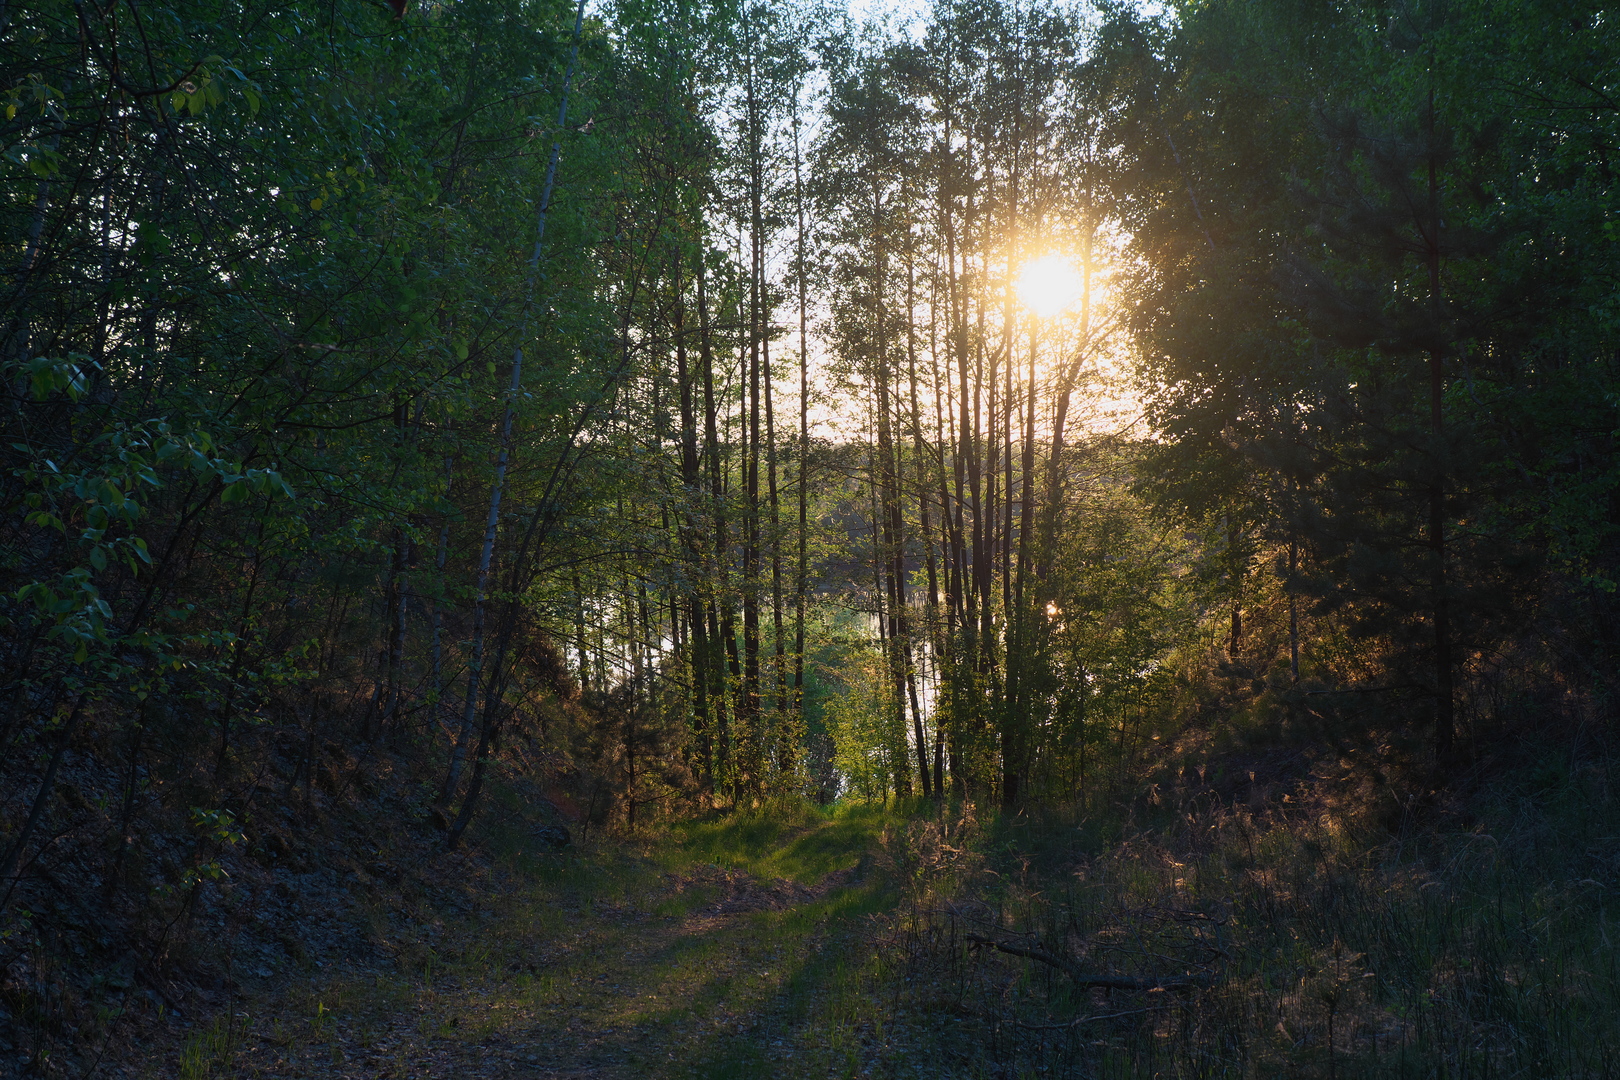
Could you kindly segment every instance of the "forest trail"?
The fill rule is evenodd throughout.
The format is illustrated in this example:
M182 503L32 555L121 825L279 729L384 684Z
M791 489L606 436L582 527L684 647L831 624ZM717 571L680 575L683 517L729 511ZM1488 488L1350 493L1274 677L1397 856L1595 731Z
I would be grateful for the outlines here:
M781 835L769 827L731 851L735 863L796 869L797 876L771 876L689 859L705 854L688 841L645 856L620 850L534 859L527 886L508 893L495 906L385 946L396 953L392 969L321 974L246 1004L235 1031L219 1026L192 1038L181 1074L275 1078L314 1077L420 1080L447 1078L690 1077L827 1074L829 1053L847 1061L849 1051L827 1044L811 1022L853 961L852 946L870 938L871 916L891 905L893 899L858 874L872 837L831 822Z

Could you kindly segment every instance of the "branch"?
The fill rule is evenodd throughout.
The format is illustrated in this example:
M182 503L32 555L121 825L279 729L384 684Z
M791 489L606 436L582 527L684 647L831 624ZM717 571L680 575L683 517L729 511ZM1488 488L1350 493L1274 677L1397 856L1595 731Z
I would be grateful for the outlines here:
M1134 977L1087 973L1072 962L1038 947L1017 945L978 935L969 934L964 937L973 947L989 947L1001 952L1038 961L1063 971L1077 987L1088 987L1143 991L1201 987L1207 987L1211 981L1208 977L1195 975Z
M1087 1023L1157 1012L1174 1007L1186 1007L1178 1002L1169 1002L1165 1004L1113 1013L1083 1016L1067 1022L1044 1024L1032 1024L1015 1020L1011 1022L1020 1028L1031 1031L1046 1031L1071 1029Z

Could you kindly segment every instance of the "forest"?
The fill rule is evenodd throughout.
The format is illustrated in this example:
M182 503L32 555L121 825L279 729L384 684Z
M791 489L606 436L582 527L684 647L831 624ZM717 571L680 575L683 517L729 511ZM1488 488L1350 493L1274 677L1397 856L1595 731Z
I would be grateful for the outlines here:
M1620 972L1605 907L1620 882L1620 731L1620 33L1613 8L1586 0L959 0L849 10L817 0L198 0L0 0L0 458L0 1076L1600 1077L1620 1073Z

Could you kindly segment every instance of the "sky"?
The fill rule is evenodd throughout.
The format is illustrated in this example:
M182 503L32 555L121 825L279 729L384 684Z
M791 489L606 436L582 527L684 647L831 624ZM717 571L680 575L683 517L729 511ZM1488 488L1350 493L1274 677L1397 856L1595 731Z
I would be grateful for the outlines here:
M924 0L848 0L850 14L857 23L890 19L896 24L914 32L920 28L926 18L930 5Z
M847 0L849 12L857 23L887 19L914 32L921 28L930 6L929 0ZM1135 6L1148 16L1164 16L1172 14L1171 5L1161 0L1136 0Z

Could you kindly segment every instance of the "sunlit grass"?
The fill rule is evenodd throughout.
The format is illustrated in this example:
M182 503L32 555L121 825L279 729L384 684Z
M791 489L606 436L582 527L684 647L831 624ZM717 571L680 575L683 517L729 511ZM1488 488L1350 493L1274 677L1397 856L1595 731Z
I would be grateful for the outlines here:
M835 871L855 867L872 848L882 831L910 819L912 807L908 804L847 802L824 809L801 800L750 811L721 813L668 825L668 835L674 844L661 850L671 866L707 863L768 878L782 877L810 885Z
M479 890L493 909L480 917L443 919L443 933L404 943L392 976L322 981L289 1008L302 1022L282 1025L276 1043L258 1033L269 1054L293 1068L332 1068L335 1062L433 1052L479 1054L486 1045L512 1046L512 1053L592 1062L602 1055L652 1076L843 1075L860 1040L854 1027L870 1027L888 969L863 948L871 918L893 908L897 894L881 871L827 881L829 873L872 865L885 837L907 820L903 807L788 805L640 829L637 833L554 855L530 849L529 831L514 812L480 839L505 871L498 890ZM767 883L783 877L801 884L778 908L715 915L713 904L742 874Z
M277 1028L288 1057L313 1070L415 1053L532 1055L546 1068L598 1068L653 1077L1301 1076L1602 1076L1620 1042L1620 975L1604 887L1620 833L1620 813L1598 778L1549 766L1498 788L1469 828L1414 830L1394 838L1356 817L1183 801L1169 788L1158 803L1003 814L956 805L788 806L644 828L633 836L560 855L507 851L510 872L495 910L401 952L396 974L313 986ZM1113 972L1204 970L1212 987L1162 996L1076 990L1047 966L966 947L962 913ZM745 874L764 882L787 877L807 887L776 906L719 915L715 902Z

